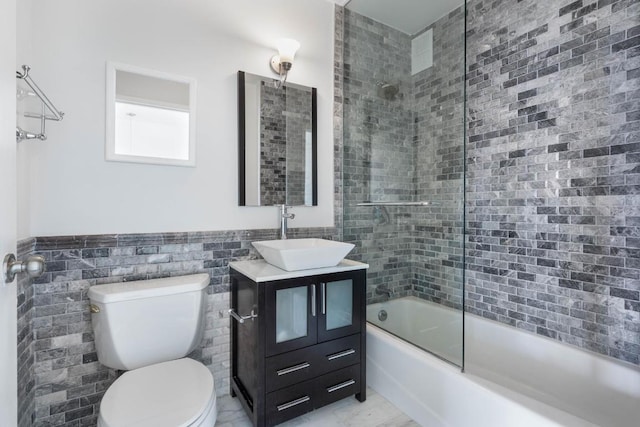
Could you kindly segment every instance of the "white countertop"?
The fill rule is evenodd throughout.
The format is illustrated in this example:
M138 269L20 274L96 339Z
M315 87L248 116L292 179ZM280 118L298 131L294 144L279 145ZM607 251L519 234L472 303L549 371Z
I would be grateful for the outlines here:
M262 259L260 260L236 261L229 263L229 267L244 275L252 280L256 282L262 282L318 275L357 270L363 269L367 269L370 265L363 263L346 259L342 260L337 266L294 271L286 271L267 263Z

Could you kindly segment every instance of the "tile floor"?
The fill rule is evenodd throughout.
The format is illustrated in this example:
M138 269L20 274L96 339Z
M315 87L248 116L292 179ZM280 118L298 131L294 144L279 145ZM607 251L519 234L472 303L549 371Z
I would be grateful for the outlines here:
M347 398L282 424L279 427L296 427L300 426L313 427L418 427L418 424L376 392L368 388L366 401L362 403L358 402L354 397ZM218 413L216 427L252 427L251 423L238 400L228 395L218 399Z

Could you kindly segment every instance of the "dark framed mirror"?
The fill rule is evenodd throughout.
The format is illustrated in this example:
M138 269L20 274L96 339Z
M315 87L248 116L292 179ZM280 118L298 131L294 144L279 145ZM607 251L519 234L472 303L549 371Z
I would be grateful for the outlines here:
M238 124L239 146L239 206L269 206L285 204L291 206L317 206L317 89L287 82L277 88L274 79L239 71L238 76Z

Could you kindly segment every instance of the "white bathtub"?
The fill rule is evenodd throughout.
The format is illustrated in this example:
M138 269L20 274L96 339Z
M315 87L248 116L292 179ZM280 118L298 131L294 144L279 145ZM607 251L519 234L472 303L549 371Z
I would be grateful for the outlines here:
M584 426L625 427L640 425L640 369L608 358L466 313L465 373L371 324L367 324L367 384L423 426L479 426L504 427ZM455 342L460 343L458 324L461 312L410 297L367 306L368 319L376 319L381 308L387 311L387 322L408 326L410 335L426 329L415 326L433 324L450 325L452 333L457 333L457 339L441 340L442 334L436 333L442 348L456 355Z

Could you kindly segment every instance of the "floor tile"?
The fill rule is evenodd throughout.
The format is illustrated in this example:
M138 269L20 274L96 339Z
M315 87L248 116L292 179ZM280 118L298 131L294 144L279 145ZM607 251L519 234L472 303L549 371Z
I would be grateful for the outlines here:
M279 425L283 427L412 427L418 427L418 424L372 389L367 388L367 401L361 403L353 397L344 399ZM227 395L218 399L218 415L216 427L250 427L252 424L238 400Z

